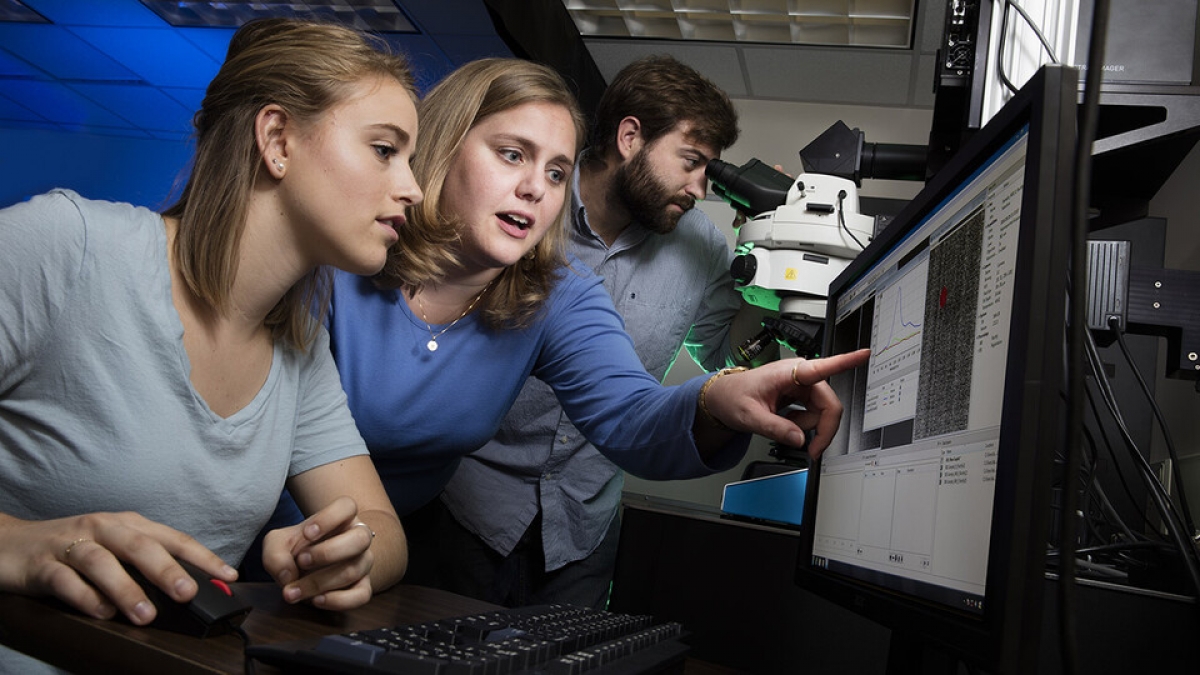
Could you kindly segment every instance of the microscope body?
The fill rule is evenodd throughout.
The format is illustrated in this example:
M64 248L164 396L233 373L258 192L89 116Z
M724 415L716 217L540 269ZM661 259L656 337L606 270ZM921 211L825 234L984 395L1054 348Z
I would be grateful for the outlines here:
M823 322L828 286L846 267L873 235L874 219L859 213L857 189L852 180L822 174L801 174L789 190L784 204L746 221L738 230L737 254L731 267L731 275L748 303L778 312L782 318Z

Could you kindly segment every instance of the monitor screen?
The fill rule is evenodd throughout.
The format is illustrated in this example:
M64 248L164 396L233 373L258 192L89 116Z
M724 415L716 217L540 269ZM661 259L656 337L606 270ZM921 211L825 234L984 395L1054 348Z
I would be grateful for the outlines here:
M1074 72L1053 66L1039 73L1004 110L965 146L830 287L826 353L872 348L869 365L830 379L845 406L841 428L810 473L797 581L893 628L894 633L932 644L970 662L1008 671L1005 659L1035 657L1006 654L1030 629L1036 646L1049 506L1051 460L1062 431L1061 397L1076 82Z

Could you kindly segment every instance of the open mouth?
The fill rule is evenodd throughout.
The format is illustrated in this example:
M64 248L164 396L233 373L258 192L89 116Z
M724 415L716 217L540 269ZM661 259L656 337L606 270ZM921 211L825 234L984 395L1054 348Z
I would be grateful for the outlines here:
M397 218L386 218L382 219L378 219L377 222L386 227L390 228L398 234L400 229L404 223L403 219Z
M522 230L527 230L531 227L531 223L527 218L512 214L501 213L497 216L504 221Z

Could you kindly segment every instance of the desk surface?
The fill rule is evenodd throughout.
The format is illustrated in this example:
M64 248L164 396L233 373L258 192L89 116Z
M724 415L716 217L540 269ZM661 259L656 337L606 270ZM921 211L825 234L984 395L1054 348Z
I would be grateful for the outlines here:
M95 673L168 673L176 675L243 673L243 642L237 635L199 639L156 629L140 628L121 620L101 621L86 617L55 601L0 593L0 642L68 670ZM439 590L401 584L378 596L364 607L345 613L322 611L306 605L288 605L282 601L279 589L270 583L234 584L235 592L255 606L243 624L252 644L272 643L383 626L414 623L494 609L494 605ZM260 663L255 666L260 673L276 672Z
M236 635L199 639L156 629L140 628L121 620L105 621L91 619L55 601L0 593L0 642L70 671L96 673L196 675L243 674L243 641ZM242 625L253 644L275 643L384 626L416 623L495 609L495 605L435 589L401 584L376 597L365 607L342 613L322 611L306 605L288 605L282 601L279 589L271 583L234 584L235 592L255 606ZM683 667L684 675L727 675L736 671L688 658ZM266 664L256 663L256 672L263 675L280 672Z

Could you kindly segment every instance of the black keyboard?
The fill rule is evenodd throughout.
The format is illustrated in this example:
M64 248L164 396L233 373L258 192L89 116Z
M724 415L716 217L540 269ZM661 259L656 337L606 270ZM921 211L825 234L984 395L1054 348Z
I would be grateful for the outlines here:
M290 672L325 673L385 673L407 675L572 675L576 674L605 675L656 673L679 668L689 647L681 641L685 634L680 624L655 622L651 617L627 615L563 605L546 605L506 609L422 623L333 635L313 640L247 647L247 656Z

